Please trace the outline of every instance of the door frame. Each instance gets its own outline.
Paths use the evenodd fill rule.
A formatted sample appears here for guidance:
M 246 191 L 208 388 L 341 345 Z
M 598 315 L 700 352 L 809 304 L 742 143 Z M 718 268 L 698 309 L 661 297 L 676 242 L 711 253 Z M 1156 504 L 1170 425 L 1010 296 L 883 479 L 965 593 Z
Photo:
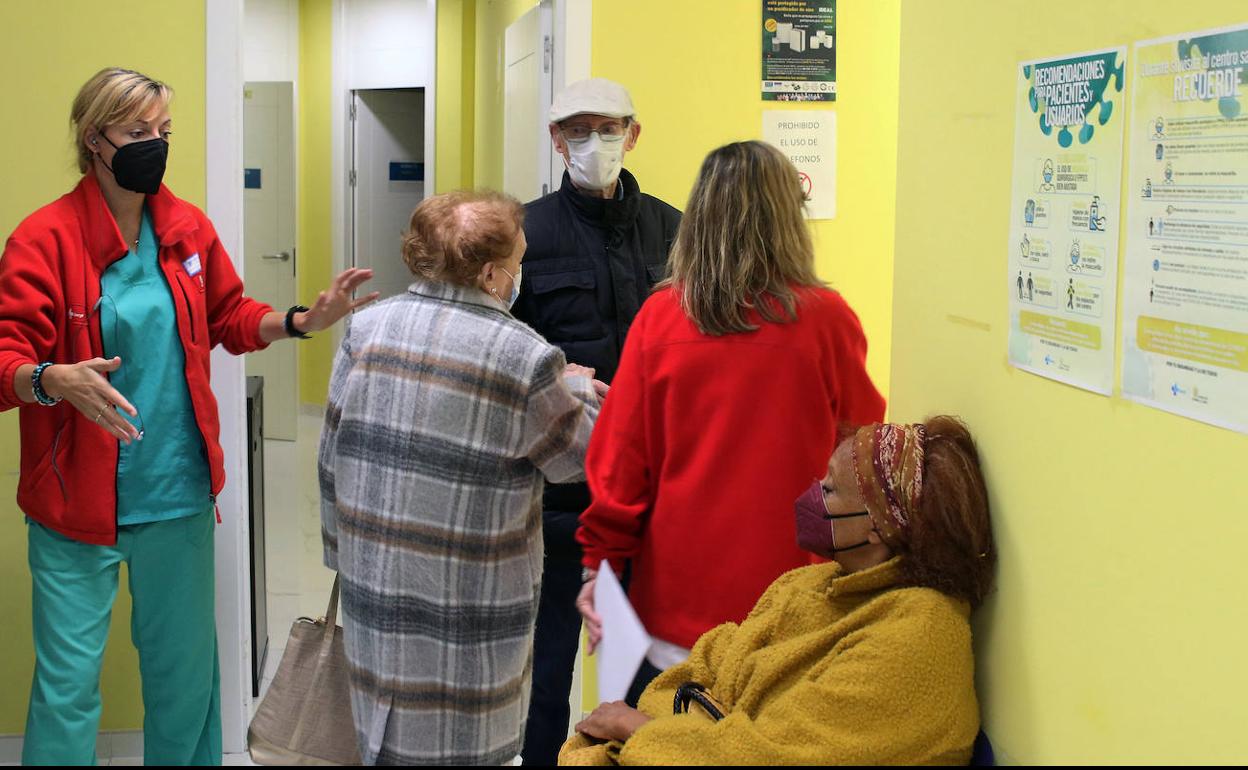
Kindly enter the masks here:
M 427 112 L 431 108 L 427 90 L 422 86 L 417 87 L 355 88 L 348 91 L 349 102 L 347 135 L 348 149 L 345 158 L 347 179 L 345 209 L 346 252 L 343 263 L 350 267 L 358 267 L 358 225 L 360 220 L 358 139 L 359 109 L 363 101 L 362 94 L 381 91 L 409 91 L 419 93 L 424 124 L 423 129 L 428 131 L 431 121 Z M 430 170 L 433 164 L 429 162 L 430 142 L 426 136 L 422 150 L 425 173 L 422 185 L 422 201 L 433 195 L 434 185 Z
M 221 688 L 222 744 L 224 753 L 243 752 L 252 709 L 250 616 L 248 490 L 245 372 L 244 360 L 219 348 L 213 351 L 211 386 L 217 400 L 226 478 L 230 479 L 217 501 L 222 523 L 215 531 L 215 563 L 216 617 Z M 205 4 L 205 124 L 212 129 L 206 132 L 206 211 L 239 276 L 244 275 L 243 252 L 243 0 L 214 0 Z
M 331 175 L 332 182 L 331 215 L 332 268 L 335 273 L 353 266 L 354 241 L 351 180 L 349 174 L 354 146 L 353 127 L 349 118 L 355 91 L 382 88 L 423 88 L 425 96 L 425 199 L 434 195 L 436 172 L 437 64 L 436 27 L 438 0 L 423 0 L 434 25 L 431 45 L 418 47 L 426 57 L 428 82 L 396 82 L 357 88 L 352 82 L 351 73 L 347 72 L 349 42 L 344 32 L 347 25 L 345 0 L 332 0 L 332 18 Z M 340 339 L 341 329 L 335 326 L 335 346 Z
M 300 123 L 299 116 L 300 110 L 299 83 L 297 79 L 286 80 L 259 80 L 242 82 L 244 91 L 248 82 L 257 83 L 289 83 L 291 87 L 291 178 L 293 187 L 291 191 L 294 213 L 293 231 L 291 239 L 292 279 L 294 283 L 293 304 L 300 302 L 299 281 L 299 258 L 300 250 L 298 216 L 302 195 L 300 184 Z M 285 408 L 294 410 L 295 436 L 293 440 L 297 440 L 299 419 L 303 409 L 300 391 L 302 356 L 302 345 L 295 344 L 288 347 L 294 362 L 295 384 L 293 390 L 285 392 L 266 389 L 264 395 L 266 420 L 275 402 L 283 401 Z M 245 247 L 245 229 L 240 221 L 241 244 Z M 240 250 L 238 262 L 245 264 L 247 255 Z M 245 142 L 246 121 L 244 117 L 240 130 L 244 133 L 243 146 Z M 265 429 L 265 438 L 272 438 L 270 431 Z M 259 299 L 272 302 L 274 298 L 263 297 Z M 246 210 L 244 193 L 244 217 Z M 246 360 L 244 360 L 244 371 L 246 371 Z
M 551 98 L 570 83 L 591 77 L 592 0 L 553 0 L 553 28 L 554 54 Z M 550 154 L 552 191 L 558 189 L 564 169 L 562 157 L 552 149 Z
M 515 19 L 505 29 L 503 35 L 502 80 L 503 106 L 502 191 L 524 201 L 535 200 L 553 191 L 555 186 L 552 143 L 547 130 L 550 106 L 555 92 L 555 33 L 553 0 L 542 0 Z M 512 91 L 512 67 L 529 58 L 512 59 L 536 41 L 538 111 L 531 121 L 516 119 L 524 114 L 521 107 L 530 101 L 522 98 Z M 535 178 L 528 187 L 523 179 L 515 179 L 511 163 L 517 156 L 531 159 L 536 152 Z M 528 39 L 518 27 L 533 14 L 537 40 Z M 530 143 L 527 151 L 523 146 L 526 139 Z

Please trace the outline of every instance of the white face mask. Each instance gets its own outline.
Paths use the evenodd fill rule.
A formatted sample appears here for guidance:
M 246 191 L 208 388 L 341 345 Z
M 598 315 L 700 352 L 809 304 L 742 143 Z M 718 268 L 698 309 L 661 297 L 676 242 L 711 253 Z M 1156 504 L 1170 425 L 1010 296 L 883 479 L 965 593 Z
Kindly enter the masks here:
M 604 142 L 595 131 L 588 139 L 578 143 L 567 142 L 569 157 L 565 162 L 568 166 L 570 175 L 577 187 L 589 190 L 604 190 L 611 186 L 618 178 L 621 170 L 625 141 Z
M 508 300 L 504 303 L 509 310 L 513 307 L 519 296 L 522 277 L 522 267 L 517 269 L 517 273 L 513 276 L 506 269 L 499 266 L 500 270 L 508 275 L 513 281 L 513 286 Z M 498 295 L 497 289 L 490 289 L 501 302 L 501 296 Z

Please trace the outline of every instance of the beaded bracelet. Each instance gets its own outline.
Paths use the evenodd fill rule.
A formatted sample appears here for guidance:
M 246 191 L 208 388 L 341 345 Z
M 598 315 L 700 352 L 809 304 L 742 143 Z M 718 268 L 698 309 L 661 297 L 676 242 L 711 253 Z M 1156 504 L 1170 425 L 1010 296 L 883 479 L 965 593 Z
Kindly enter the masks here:
M 42 387 L 41 379 L 43 371 L 54 364 L 51 362 L 45 362 L 36 366 L 31 376 L 32 388 L 36 400 L 40 405 L 47 406 L 51 406 L 55 405 L 61 401 L 61 397 L 52 398 Z

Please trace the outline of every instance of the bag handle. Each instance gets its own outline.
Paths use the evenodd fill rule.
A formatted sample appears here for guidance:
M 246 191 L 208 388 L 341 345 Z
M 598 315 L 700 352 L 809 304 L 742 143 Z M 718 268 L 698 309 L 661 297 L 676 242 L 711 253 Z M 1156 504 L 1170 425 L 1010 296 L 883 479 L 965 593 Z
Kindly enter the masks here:
M 323 659 L 329 654 L 337 627 L 337 615 L 340 592 L 340 575 L 336 573 L 329 601 L 324 619 L 325 627 L 323 631 L 320 655 Z
M 324 620 L 324 627 L 317 663 L 311 675 L 311 683 L 319 682 L 323 668 L 330 655 L 337 628 L 336 620 L 340 591 L 340 575 L 336 574 Z M 305 693 L 287 748 L 293 751 L 301 744 L 304 732 L 310 723 L 311 710 L 321 706 L 312 695 L 312 689 Z
M 673 708 L 673 714 L 677 715 L 687 713 L 690 701 L 697 702 L 716 723 L 724 718 L 723 713 L 707 694 L 704 686 L 696 682 L 690 681 L 679 686 L 675 693 Z

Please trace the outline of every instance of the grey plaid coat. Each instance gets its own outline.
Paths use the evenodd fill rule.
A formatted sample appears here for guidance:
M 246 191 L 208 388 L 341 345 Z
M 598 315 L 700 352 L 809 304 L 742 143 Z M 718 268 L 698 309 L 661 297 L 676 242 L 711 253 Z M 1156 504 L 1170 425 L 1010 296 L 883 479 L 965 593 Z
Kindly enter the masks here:
M 355 315 L 335 360 L 319 455 L 325 565 L 340 572 L 342 614 L 356 728 L 364 764 L 500 764 L 512 760 L 521 747 L 530 690 L 532 647 L 543 560 L 541 505 L 544 478 L 561 483 L 582 478 L 584 456 L 599 405 L 587 377 L 563 378 L 564 355 L 481 291 L 418 280 L 404 293 Z

